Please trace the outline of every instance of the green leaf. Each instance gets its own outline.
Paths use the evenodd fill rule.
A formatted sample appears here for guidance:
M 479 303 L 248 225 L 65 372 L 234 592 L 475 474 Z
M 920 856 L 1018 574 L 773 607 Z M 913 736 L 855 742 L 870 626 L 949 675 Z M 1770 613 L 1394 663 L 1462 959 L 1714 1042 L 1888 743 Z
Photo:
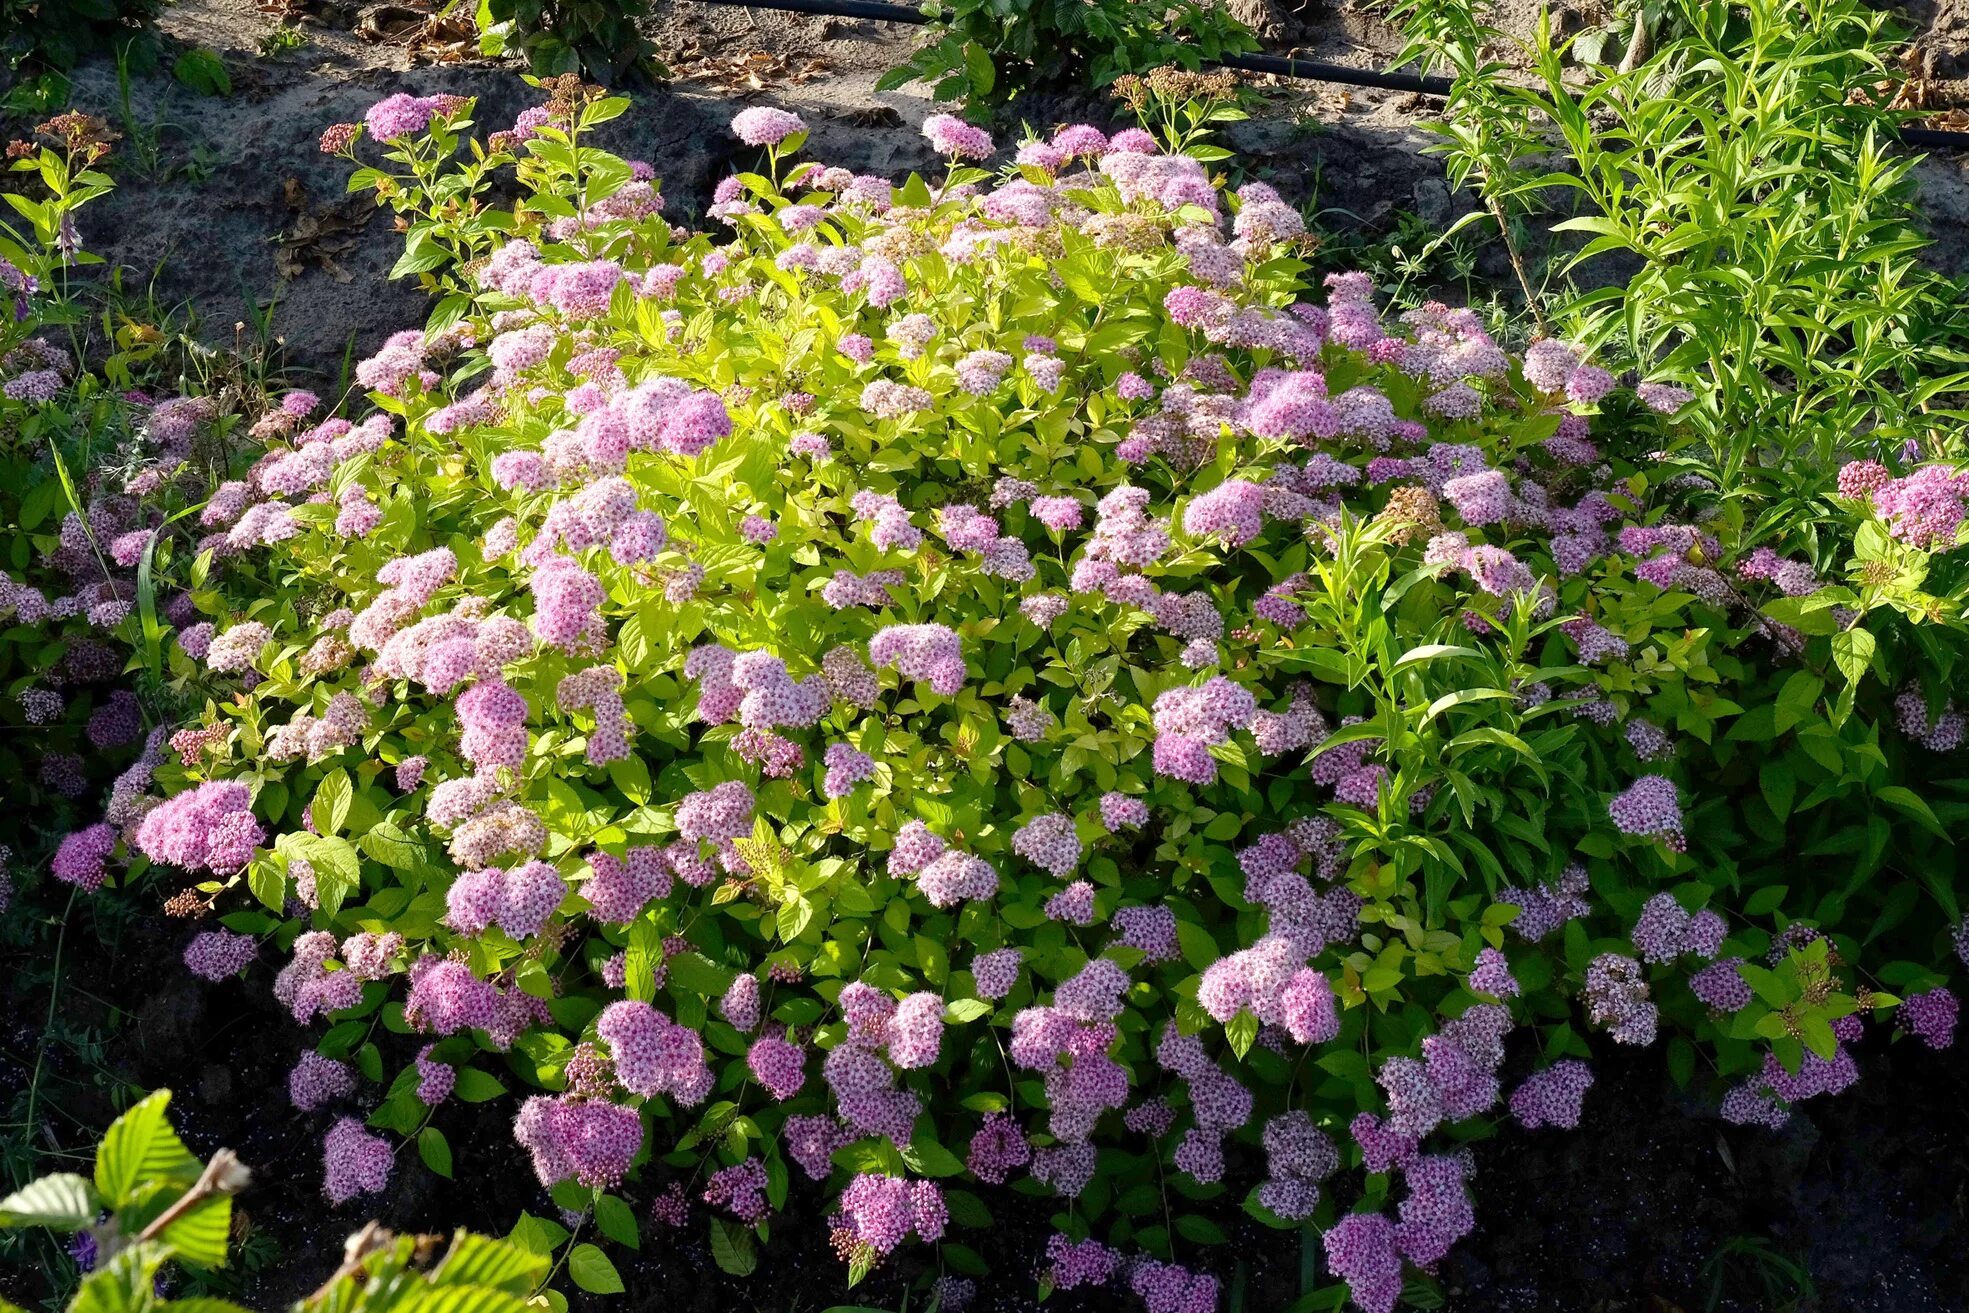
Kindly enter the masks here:
M 338 912 L 347 896 L 360 886 L 360 857 L 348 840 L 336 836 L 318 835 L 298 831 L 281 835 L 276 842 L 276 849 L 288 857 L 290 863 L 297 858 L 306 861 L 313 870 L 320 908 L 331 917 Z
M 1430 644 L 1412 648 L 1397 660 L 1393 671 L 1397 673 L 1412 666 L 1425 664 L 1447 657 L 1481 657 L 1481 652 L 1467 646 L 1447 644 Z
M 287 888 L 287 880 L 270 859 L 257 855 L 248 869 L 248 886 L 255 898 L 272 911 L 280 912 L 284 911 Z
M 396 824 L 385 821 L 377 824 L 357 838 L 356 845 L 363 854 L 398 871 L 416 871 L 425 864 L 424 848 Z
M 231 1235 L 232 1201 L 229 1196 L 217 1195 L 209 1197 L 176 1219 L 162 1232 L 161 1239 L 186 1261 L 205 1267 L 222 1267 L 227 1257 Z
M 1176 1230 L 1185 1238 L 1197 1244 L 1208 1245 L 1225 1244 L 1229 1238 L 1219 1225 L 1197 1214 L 1182 1214 L 1176 1218 Z
M 188 51 L 178 59 L 173 68 L 173 76 L 185 86 L 203 95 L 226 96 L 232 92 L 232 81 L 222 58 L 210 49 L 199 47 Z
M 663 960 L 661 932 L 648 916 L 642 916 L 632 925 L 625 957 L 625 983 L 627 996 L 634 1001 L 649 1002 L 655 998 L 655 972 L 657 964 Z
M 1830 1060 L 1837 1048 L 1837 1039 L 1827 1020 L 1814 1012 L 1805 1012 L 1799 1019 L 1804 1043 L 1816 1055 L 1822 1059 Z
M 594 1294 L 607 1294 L 622 1293 L 624 1289 L 620 1276 L 612 1263 L 598 1246 L 586 1242 L 575 1245 L 568 1255 L 568 1270 L 575 1283 L 581 1290 Z
M 472 1067 L 461 1067 L 457 1072 L 454 1092 L 461 1101 L 472 1103 L 484 1102 L 498 1097 L 506 1092 L 504 1085 L 494 1075 Z
M 68 1307 L 68 1313 L 140 1313 L 153 1305 L 155 1276 L 170 1252 L 162 1242 L 152 1241 L 134 1244 L 118 1252 L 84 1279 L 79 1290 Z
M 1875 653 L 1876 641 L 1872 633 L 1866 629 L 1854 628 L 1839 631 L 1832 636 L 1831 645 L 1834 663 L 1851 684 L 1860 683 Z
M 944 1191 L 944 1197 L 952 1220 L 958 1225 L 973 1229 L 984 1229 L 993 1225 L 992 1215 L 982 1199 L 975 1194 L 965 1190 L 950 1188 Z
M 972 98 L 982 100 L 989 99 L 996 83 L 996 71 L 989 51 L 977 41 L 965 42 L 964 51 L 964 60 Z
M 139 1187 L 158 1181 L 189 1187 L 199 1174 L 200 1164 L 171 1129 L 165 1114 L 171 1098 L 170 1090 L 158 1090 L 134 1105 L 111 1125 L 99 1147 L 95 1167 L 95 1186 L 106 1205 L 114 1211 L 134 1201 L 140 1192 Z
M 507 1237 L 509 1241 L 536 1256 L 548 1259 L 570 1237 L 567 1229 L 555 1221 L 523 1212 Z
M 595 1211 L 597 1225 L 604 1234 L 617 1243 L 633 1249 L 640 1247 L 640 1236 L 637 1222 L 633 1211 L 623 1200 L 613 1195 L 603 1194 L 596 1200 Z
M 1945 841 L 1953 843 L 1953 837 L 1940 821 L 1930 806 L 1921 796 L 1905 786 L 1889 785 L 1876 790 L 1875 797 L 1912 817 L 1925 828 Z
M 1205 928 L 1193 922 L 1179 919 L 1177 926 L 1177 936 L 1184 960 L 1189 966 L 1198 971 L 1205 970 L 1221 957 L 1221 953 L 1215 941 Z
M 1250 1049 L 1256 1038 L 1259 1030 L 1259 1021 L 1249 1009 L 1242 1009 L 1233 1019 L 1225 1024 L 1225 1032 L 1229 1043 L 1237 1058 L 1242 1059 Z
M 965 1169 L 964 1162 L 942 1145 L 932 1132 L 925 1131 L 916 1135 L 902 1156 L 911 1169 L 924 1175 L 939 1178 L 960 1175 Z
M 430 1275 L 433 1286 L 466 1285 L 503 1289 L 521 1295 L 529 1294 L 545 1276 L 551 1266 L 548 1258 L 517 1242 L 508 1242 L 470 1233 L 461 1229 L 455 1233 L 450 1249 Z M 529 1221 L 540 1221 L 522 1215 L 521 1223 L 514 1228 L 516 1232 Z M 559 1242 L 555 1241 L 546 1246 L 549 1255 Z M 543 1234 L 537 1238 L 547 1240 L 551 1238 Z
M 716 965 L 700 953 L 687 951 L 667 958 L 671 987 L 710 998 L 722 997 L 734 973 L 729 969 Z
M 1796 772 L 1786 760 L 1778 759 L 1767 763 L 1761 768 L 1759 779 L 1760 787 L 1767 804 L 1778 819 L 1783 820 L 1789 815 L 1796 795 L 1797 781 Z
M 1696 1055 L 1693 1047 L 1686 1038 L 1678 1035 L 1671 1038 L 1667 1051 L 1667 1064 L 1672 1078 L 1679 1089 L 1686 1089 L 1693 1076 Z
M 714 1217 L 710 1219 L 710 1247 L 715 1262 L 722 1272 L 741 1277 L 748 1276 L 757 1268 L 758 1257 L 755 1237 L 750 1229 L 736 1222 L 724 1218 Z
M 652 795 L 652 782 L 648 766 L 637 756 L 612 762 L 607 769 L 612 783 L 632 803 L 638 806 L 647 805 Z
M 1782 906 L 1789 889 L 1787 885 L 1776 885 L 1760 888 L 1753 892 L 1743 905 L 1743 914 L 1747 917 L 1757 917 L 1770 914 Z
M 94 1223 L 101 1208 L 95 1189 L 86 1178 L 70 1173 L 58 1173 L 38 1178 L 0 1202 L 0 1227 L 36 1226 L 66 1232 L 78 1231 Z
M 421 1159 L 431 1171 L 448 1180 L 452 1178 L 452 1155 L 450 1147 L 443 1133 L 436 1126 L 426 1126 L 418 1133 L 418 1148 Z
M 323 835 L 338 834 L 347 821 L 354 798 L 354 786 L 346 771 L 338 768 L 322 780 L 310 805 L 310 814 L 317 832 Z
M 813 920 L 815 910 L 813 904 L 803 897 L 795 895 L 779 906 L 776 917 L 777 929 L 781 940 L 789 943 L 799 937 Z

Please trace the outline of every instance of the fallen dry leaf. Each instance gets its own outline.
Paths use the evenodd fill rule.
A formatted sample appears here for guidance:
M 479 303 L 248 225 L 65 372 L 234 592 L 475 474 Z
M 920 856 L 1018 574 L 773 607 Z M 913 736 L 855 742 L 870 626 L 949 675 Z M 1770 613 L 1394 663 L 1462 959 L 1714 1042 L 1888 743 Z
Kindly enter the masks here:
M 349 283 L 353 276 L 339 264 L 338 259 L 353 250 L 376 207 L 373 197 L 363 193 L 319 208 L 310 208 L 308 194 L 297 178 L 290 176 L 282 181 L 283 204 L 297 216 L 279 233 L 275 254 L 276 274 L 283 281 L 301 276 L 311 265 L 322 268 L 339 283 Z
M 824 76 L 831 70 L 824 59 L 812 57 L 796 60 L 784 54 L 754 51 L 733 55 L 707 51 L 693 44 L 665 59 L 678 79 L 705 82 L 722 94 L 741 97 L 751 96 L 778 86 L 798 86 Z

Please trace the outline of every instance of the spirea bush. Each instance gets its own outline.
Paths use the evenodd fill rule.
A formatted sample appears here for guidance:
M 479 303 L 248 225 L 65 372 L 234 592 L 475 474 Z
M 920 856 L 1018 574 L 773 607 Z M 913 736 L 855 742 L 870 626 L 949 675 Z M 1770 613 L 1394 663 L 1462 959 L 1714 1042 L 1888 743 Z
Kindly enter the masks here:
M 748 1271 L 773 1212 L 819 1183 L 851 1279 L 916 1243 L 976 1276 L 966 1233 L 994 1220 L 975 1182 L 1028 1194 L 1061 1231 L 1030 1263 L 1053 1288 L 1111 1284 L 1158 1310 L 1217 1306 L 1210 1256 L 1230 1212 L 1322 1231 L 1328 1269 L 1365 1309 L 1387 1310 L 1481 1215 L 1458 1143 L 1492 1129 L 1576 1126 L 1598 1043 L 1662 1044 L 1678 1081 L 1707 1053 L 1724 1115 L 1767 1125 L 1857 1076 L 1853 1044 L 1948 974 L 1961 715 L 1944 697 L 1961 647 L 1964 474 L 1896 450 L 1849 464 L 1807 554 L 1759 538 L 1755 508 L 1655 463 L 1686 393 L 1617 376 L 1556 339 L 1513 352 L 1472 312 L 1435 304 L 1388 315 L 1359 274 L 1305 287 L 1301 214 L 1266 185 L 1223 181 L 1143 131 L 1066 127 L 991 173 L 996 143 L 954 118 L 926 123 L 950 170 L 895 183 L 797 159 L 804 125 L 784 111 L 749 108 L 733 126 L 761 163 L 718 186 L 708 232 L 673 225 L 650 170 L 587 144 L 626 101 L 561 92 L 469 156 L 469 102 L 399 105 L 329 135 L 411 212 L 433 276 L 459 290 L 356 367 L 364 395 L 327 420 L 299 402 L 252 468 L 207 504 L 206 668 L 237 679 L 155 773 L 159 798 L 91 855 L 165 870 L 281 952 L 275 995 L 363 1080 L 308 1062 L 292 1092 L 324 1119 L 331 1198 L 385 1188 L 388 1136 L 412 1136 L 438 1171 L 511 1169 L 450 1161 L 445 1103 L 511 1096 L 516 1146 L 557 1201 L 634 1235 L 633 1197 L 667 1225 L 706 1211 L 721 1264 Z M 1901 1022 L 1930 1044 L 1952 1038 L 1952 995 Z M 498 213 L 480 195 L 511 167 L 523 198 Z

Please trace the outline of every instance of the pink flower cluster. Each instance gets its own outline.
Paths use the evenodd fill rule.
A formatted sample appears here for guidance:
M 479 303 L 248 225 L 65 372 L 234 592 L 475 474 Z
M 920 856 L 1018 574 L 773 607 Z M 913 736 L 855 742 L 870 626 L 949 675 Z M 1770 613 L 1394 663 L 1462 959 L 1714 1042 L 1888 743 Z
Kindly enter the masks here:
M 517 940 L 539 935 L 568 892 L 564 880 L 552 866 L 539 860 L 505 871 L 491 867 L 459 874 L 446 893 L 447 923 L 462 934 L 477 935 L 495 925 Z
M 722 1168 L 712 1174 L 701 1197 L 705 1203 L 725 1210 L 741 1222 L 752 1226 L 764 1220 L 770 1208 L 766 1197 L 767 1175 L 763 1161 L 755 1157 L 749 1157 L 738 1164 Z
M 184 964 L 194 975 L 215 982 L 240 973 L 257 957 L 258 943 L 253 937 L 221 929 L 202 932 L 193 937 L 183 953 Z
M 964 684 L 965 668 L 961 642 L 956 632 L 943 624 L 891 625 L 879 631 L 870 641 L 868 647 L 869 661 L 878 668 L 894 668 L 902 677 L 924 681 L 936 693 L 945 697 L 954 697 Z
M 1222 676 L 1214 676 L 1200 686 L 1171 688 L 1158 695 L 1151 712 L 1157 735 L 1152 751 L 1155 773 L 1200 786 L 1215 782 L 1218 765 L 1208 749 L 1229 741 L 1231 729 L 1249 726 L 1257 710 L 1252 692 Z
M 683 1106 L 695 1106 L 711 1093 L 714 1077 L 706 1062 L 702 1041 L 696 1032 L 675 1022 L 649 1004 L 625 999 L 606 1007 L 596 1022 L 596 1035 L 607 1045 L 615 1065 L 616 1078 L 625 1089 L 648 1098 L 664 1095 Z
M 1563 1059 L 1526 1078 L 1512 1093 L 1509 1100 L 1510 1111 L 1519 1123 L 1528 1129 L 1551 1127 L 1570 1130 L 1578 1126 L 1584 1096 L 1595 1078 L 1588 1064 L 1575 1059 Z
M 312 1111 L 352 1093 L 355 1087 L 355 1073 L 347 1064 L 327 1058 L 313 1051 L 306 1051 L 289 1074 L 288 1085 L 290 1101 L 298 1110 Z
M 925 1243 L 933 1243 L 942 1236 L 949 1216 L 940 1189 L 934 1182 L 862 1172 L 853 1179 L 841 1196 L 836 1228 L 852 1246 L 864 1246 L 878 1255 L 889 1254 L 913 1233 Z
M 988 899 L 996 893 L 1000 882 L 996 871 L 987 861 L 950 847 L 920 821 L 910 821 L 898 833 L 886 865 L 891 876 L 917 876 L 918 888 L 935 907 L 948 907 L 962 901 Z
M 222 877 L 243 870 L 267 836 L 251 812 L 252 796 L 245 783 L 215 779 L 170 799 L 150 811 L 136 830 L 135 845 L 149 859 L 194 871 L 209 871 Z
M 1228 1023 L 1247 1010 L 1263 1024 L 1280 1026 L 1297 1044 L 1325 1043 L 1337 1036 L 1339 1025 L 1338 1006 L 1324 973 L 1307 966 L 1302 946 L 1286 935 L 1271 933 L 1252 946 L 1222 957 L 1205 970 L 1197 995 L 1198 1004 L 1217 1021 Z
M 360 1194 L 382 1192 L 387 1186 L 394 1158 L 389 1142 L 364 1130 L 361 1123 L 351 1117 L 342 1117 L 330 1128 L 323 1140 L 324 1192 L 332 1205 L 340 1205 Z
M 514 1122 L 514 1139 L 531 1154 L 534 1170 L 543 1187 L 549 1187 L 570 1178 L 589 1188 L 617 1186 L 644 1142 L 642 1119 L 636 1110 L 604 1099 L 534 1096 L 526 1100 Z
M 1682 907 L 1673 894 L 1664 892 L 1652 896 L 1645 905 L 1632 933 L 1632 941 L 1643 962 L 1654 964 L 1664 963 L 1686 954 L 1706 960 L 1715 957 L 1727 932 L 1727 924 L 1719 913 L 1707 908 L 1691 913 Z

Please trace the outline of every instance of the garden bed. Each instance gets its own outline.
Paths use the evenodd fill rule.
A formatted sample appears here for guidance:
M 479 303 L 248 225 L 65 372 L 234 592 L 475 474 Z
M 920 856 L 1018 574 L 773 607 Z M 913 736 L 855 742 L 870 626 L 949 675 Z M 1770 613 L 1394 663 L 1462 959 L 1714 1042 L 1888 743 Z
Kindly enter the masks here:
M 136 531 L 102 498 L 90 531 L 40 534 L 47 559 L 86 576 L 99 533 L 141 593 L 144 642 L 126 672 L 190 726 L 168 758 L 156 737 L 134 793 L 164 793 L 86 830 L 77 819 L 50 869 L 88 909 L 22 957 L 0 1092 L 62 1101 L 32 1132 L 79 1160 L 115 1089 L 170 1087 L 173 1119 L 198 1153 L 232 1147 L 259 1173 L 237 1205 L 235 1271 L 214 1287 L 262 1310 L 305 1295 L 358 1221 L 504 1233 L 523 1212 L 591 1228 L 613 1189 L 640 1243 L 605 1225 L 626 1300 L 572 1294 L 579 1308 L 901 1308 L 958 1254 L 983 1287 L 973 1312 L 1031 1310 L 1048 1242 L 1092 1235 L 1123 1283 L 1192 1263 L 1232 1313 L 1394 1304 L 1385 1264 L 1348 1267 L 1348 1229 L 1384 1224 L 1380 1258 L 1420 1305 L 1473 1312 L 1963 1308 L 1969 1297 L 1949 827 L 1969 813 L 1952 752 L 1955 534 L 1969 503 L 1927 394 L 1882 383 L 1903 360 L 1803 381 L 1830 436 L 1764 469 L 1737 410 L 1691 403 L 1720 374 L 1504 327 L 1520 311 L 1503 245 L 1401 264 L 1474 203 L 1421 150 L 1415 97 L 1267 86 L 1251 119 L 1222 124 L 1233 183 L 1143 135 L 1081 129 L 1027 145 L 1020 181 L 962 170 L 994 156 L 912 90 L 876 93 L 909 33 L 685 3 L 652 28 L 680 78 L 630 107 L 564 82 L 546 105 L 508 69 L 462 56 L 417 66 L 337 10 L 286 53 L 258 58 L 268 19 L 249 0 L 197 0 L 169 12 L 171 40 L 219 50 L 232 71 L 227 97 L 93 62 L 75 98 L 121 121 L 119 189 L 83 214 L 85 243 L 128 271 L 109 318 L 162 323 L 188 303 L 208 341 L 260 338 L 288 375 L 226 383 L 222 406 L 104 389 L 97 414 L 178 419 L 250 478 Z M 1279 41 L 1363 63 L 1385 60 L 1389 35 L 1357 14 L 1287 26 Z M 439 216 L 461 107 L 511 173 Z M 867 1216 L 825 1183 L 927 1186 L 935 1205 L 879 1245 Z M 1959 164 L 1920 171 L 1942 268 L 1966 261 Z M 776 1199 L 749 1276 L 752 1238 L 737 1199 L 702 1197 L 712 1169 L 772 1171 Z M 1946 285 L 1890 251 L 1883 302 L 1944 319 Z M 1111 100 L 1028 96 L 1008 114 L 1119 127 Z M 332 1208 L 341 1132 L 388 1180 Z M 797 203 L 780 146 L 841 167 L 818 204 Z M 433 298 L 387 278 L 407 242 L 451 319 L 420 333 Z M 1729 405 L 1814 434 L 1749 377 Z M 71 384 L 12 355 L 10 403 Z M 1886 359 L 1858 330 L 1815 337 L 1828 360 Z M 1648 227 L 1608 265 L 1610 286 L 1654 266 Z M 984 1169 L 995 1124 L 1019 1149 L 1015 1190 Z M 852 1136 L 808 1167 L 792 1117 Z M 67 1283 L 59 1263 L 0 1282 L 23 1301 Z M 1921 47 L 1935 87 L 1948 81 L 1950 14 Z M 174 497 L 172 447 L 130 483 Z M 1112 1307 L 1112 1292 L 1053 1291 L 1048 1309 Z M 1400 266 L 1401 305 L 1357 261 Z

